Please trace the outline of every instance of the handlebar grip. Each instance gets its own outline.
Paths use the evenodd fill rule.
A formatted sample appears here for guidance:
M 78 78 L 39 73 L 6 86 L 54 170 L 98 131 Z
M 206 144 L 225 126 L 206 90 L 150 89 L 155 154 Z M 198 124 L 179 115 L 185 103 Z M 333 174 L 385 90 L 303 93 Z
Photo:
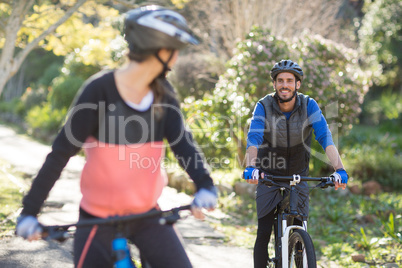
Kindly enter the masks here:
M 174 208 L 167 213 L 168 214 L 163 216 L 159 219 L 159 223 L 162 225 L 169 224 L 173 224 L 178 221 L 181 217 L 179 213 L 179 211 L 186 210 L 191 210 L 191 205 L 186 205 L 180 207 Z
M 42 239 L 47 240 L 54 240 L 59 242 L 63 242 L 72 236 L 71 235 L 66 229 L 57 229 L 47 228 L 45 227 L 42 233 Z
M 322 181 L 321 183 L 316 186 L 319 187 L 323 189 L 330 187 L 334 187 L 335 186 L 334 179 L 330 177 L 328 177 L 326 181 Z

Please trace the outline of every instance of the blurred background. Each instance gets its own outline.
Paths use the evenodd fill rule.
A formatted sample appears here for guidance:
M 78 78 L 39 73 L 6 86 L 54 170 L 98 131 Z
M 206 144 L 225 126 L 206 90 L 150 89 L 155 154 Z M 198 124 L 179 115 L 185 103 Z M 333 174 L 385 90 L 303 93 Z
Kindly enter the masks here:
M 273 91 L 269 71 L 276 62 L 287 58 L 299 63 L 306 75 L 300 91 L 316 99 L 326 117 L 347 170 L 351 177 L 349 190 L 344 194 L 349 198 L 340 198 L 339 193 L 322 194 L 319 189 L 311 194 L 317 201 L 312 202 L 311 215 L 313 238 L 324 268 L 330 262 L 346 267 L 375 266 L 402 262 L 401 216 L 402 212 L 402 52 L 402 1 L 398 0 L 173 0 L 149 1 L 31 0 L 0 1 L 0 122 L 47 144 L 51 143 L 63 123 L 74 96 L 87 78 L 105 68 L 114 69 L 125 62 L 126 45 L 122 36 L 122 16 L 127 10 L 148 4 L 158 4 L 175 10 L 184 16 L 195 33 L 202 42 L 199 46 L 186 48 L 168 77 L 177 91 L 187 123 L 210 166 L 217 184 L 227 191 L 222 196 L 221 208 L 233 218 L 215 225 L 229 236 L 228 243 L 251 248 L 255 231 L 255 205 L 252 197 L 239 194 L 236 188 L 241 181 L 249 120 L 257 100 Z M 310 175 L 328 175 L 332 172 L 318 143 L 313 143 Z M 174 163 L 173 157 L 168 152 L 168 162 Z M 173 167 L 171 173 L 180 172 Z M 190 193 L 192 189 L 182 189 Z M 236 231 L 237 238 L 232 237 Z

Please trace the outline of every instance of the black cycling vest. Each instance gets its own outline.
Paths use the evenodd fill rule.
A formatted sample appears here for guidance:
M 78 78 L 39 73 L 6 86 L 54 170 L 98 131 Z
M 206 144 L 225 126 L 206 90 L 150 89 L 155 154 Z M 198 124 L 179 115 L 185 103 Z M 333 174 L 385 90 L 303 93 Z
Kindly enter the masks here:
M 258 149 L 257 161 L 256 163 L 257 167 L 272 175 L 285 176 L 296 174 L 307 176 L 309 171 L 310 150 L 312 133 L 312 124 L 308 121 L 307 109 L 309 97 L 300 93 L 296 94 L 296 101 L 295 106 L 288 121 L 283 113 L 282 113 L 276 100 L 273 93 L 266 96 L 259 101 L 263 106 L 265 110 L 265 126 L 263 138 L 263 142 Z

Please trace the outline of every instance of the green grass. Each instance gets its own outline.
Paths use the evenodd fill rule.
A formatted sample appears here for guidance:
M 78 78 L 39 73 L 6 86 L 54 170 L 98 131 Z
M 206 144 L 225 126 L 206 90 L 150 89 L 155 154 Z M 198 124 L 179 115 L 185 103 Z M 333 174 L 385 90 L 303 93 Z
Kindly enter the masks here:
M 15 228 L 15 221 L 16 213 L 21 206 L 21 202 L 23 194 L 20 187 L 15 184 L 10 178 L 18 176 L 15 172 L 13 172 L 9 166 L 4 161 L 0 161 L 0 238 L 7 236 L 12 235 Z
M 374 196 L 343 194 L 341 190 L 325 189 L 327 190 L 316 189 L 311 192 L 309 226 L 309 232 L 313 239 L 317 255 L 323 268 L 337 265 L 341 267 L 380 267 L 387 263 L 396 263 L 402 266 L 402 182 L 400 173 L 402 169 L 402 126 L 383 124 L 377 127 L 365 126 L 355 126 L 348 135 L 340 138 L 340 149 L 343 161 L 351 177 L 349 186 L 355 184 L 361 187 L 362 183 L 369 180 L 376 180 L 388 191 Z M 229 195 L 220 198 L 219 205 L 221 210 L 231 216 L 215 224 L 215 227 L 226 235 L 226 243 L 253 249 L 256 233 L 257 221 L 255 201 L 251 198 Z M 239 180 L 241 171 L 218 171 L 213 173 L 214 180 L 232 185 Z M 364 262 L 356 262 L 352 260 L 352 255 L 360 255 L 364 258 Z
M 331 189 L 314 189 L 310 195 L 310 212 L 308 228 L 314 243 L 320 267 L 325 267 L 330 262 L 341 267 L 379 267 L 387 263 L 396 263 L 402 266 L 402 195 L 398 193 L 383 193 L 376 196 L 369 196 L 347 194 Z M 220 209 L 231 216 L 214 224 L 215 228 L 225 234 L 227 245 L 244 247 L 253 249 L 257 226 L 255 200 L 247 197 L 242 197 L 230 195 L 221 198 L 219 202 Z M 353 262 L 352 255 L 362 254 L 366 262 Z M 270 251 L 271 257 L 274 251 Z M 270 245 L 271 250 L 274 245 Z
M 311 201 L 309 231 L 313 239 L 318 256 L 337 263 L 343 267 L 364 267 L 362 263 L 355 263 L 350 256 L 360 254 L 364 255 L 366 263 L 364 265 L 383 265 L 387 263 L 395 263 L 402 264 L 402 226 L 401 222 L 402 214 L 402 195 L 398 193 L 383 193 L 376 196 L 370 196 L 354 195 L 350 194 L 343 196 L 333 190 L 325 191 L 318 190 L 311 195 Z

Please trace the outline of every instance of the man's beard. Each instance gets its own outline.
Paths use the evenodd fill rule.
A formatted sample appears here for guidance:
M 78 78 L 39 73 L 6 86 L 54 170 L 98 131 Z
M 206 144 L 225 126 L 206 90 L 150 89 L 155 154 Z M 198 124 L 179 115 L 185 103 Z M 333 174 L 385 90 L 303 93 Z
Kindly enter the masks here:
M 292 91 L 290 89 L 286 88 L 283 88 L 279 89 L 275 89 L 276 94 L 275 94 L 280 103 L 287 102 L 291 101 L 295 96 L 297 91 L 296 89 L 293 94 L 289 97 L 285 99 L 280 96 L 280 91 L 283 90 L 289 90 L 290 94 Z

